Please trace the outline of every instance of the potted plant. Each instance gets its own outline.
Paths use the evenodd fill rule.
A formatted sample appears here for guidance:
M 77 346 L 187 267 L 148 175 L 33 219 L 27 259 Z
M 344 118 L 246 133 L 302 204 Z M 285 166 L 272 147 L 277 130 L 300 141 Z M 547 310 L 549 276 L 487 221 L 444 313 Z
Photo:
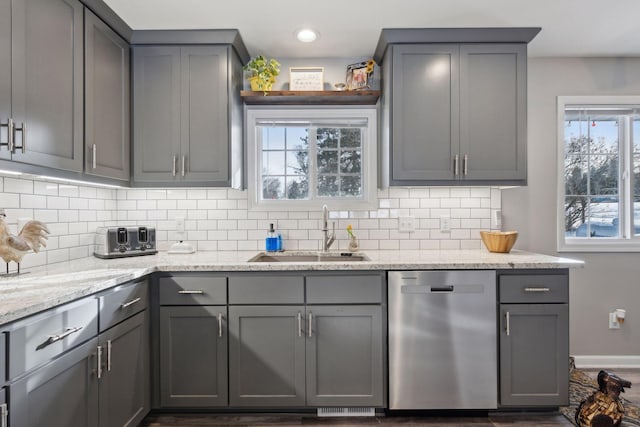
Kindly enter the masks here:
M 260 55 L 251 59 L 242 69 L 247 72 L 247 78 L 250 82 L 252 91 L 264 91 L 266 96 L 266 92 L 271 90 L 276 76 L 278 76 L 280 72 L 280 63 L 274 59 L 267 60 L 263 55 Z

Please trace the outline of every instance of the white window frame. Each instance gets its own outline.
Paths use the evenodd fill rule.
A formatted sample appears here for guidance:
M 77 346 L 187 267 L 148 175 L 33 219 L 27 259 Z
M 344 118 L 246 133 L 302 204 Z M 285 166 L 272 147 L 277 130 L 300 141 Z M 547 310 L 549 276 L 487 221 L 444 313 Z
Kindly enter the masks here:
M 595 106 L 602 105 L 603 107 L 622 106 L 636 107 L 640 106 L 640 96 L 557 96 L 557 225 L 557 246 L 558 252 L 640 252 L 640 238 L 633 235 L 633 226 L 632 161 L 632 141 L 624 141 L 620 149 L 619 185 L 621 221 L 621 231 L 628 234 L 629 237 L 592 239 L 566 236 L 564 228 L 565 214 L 564 210 L 565 196 L 564 168 L 565 132 L 565 110 L 567 106 L 576 105 Z
M 300 108 L 247 107 L 245 118 L 245 129 L 247 153 L 247 176 L 248 206 L 250 210 L 286 211 L 316 210 L 327 204 L 333 210 L 369 210 L 377 208 L 377 109 L 373 108 L 364 108 L 334 107 L 325 109 L 311 108 Z M 362 164 L 363 193 L 361 198 L 337 198 L 325 197 L 306 200 L 261 200 L 260 195 L 262 187 L 260 181 L 258 136 L 256 130 L 256 124 L 264 121 L 327 120 L 351 120 L 366 121 L 367 125 L 363 133 L 361 165 Z M 312 149 L 309 154 L 310 168 L 310 185 L 315 185 L 317 168 Z

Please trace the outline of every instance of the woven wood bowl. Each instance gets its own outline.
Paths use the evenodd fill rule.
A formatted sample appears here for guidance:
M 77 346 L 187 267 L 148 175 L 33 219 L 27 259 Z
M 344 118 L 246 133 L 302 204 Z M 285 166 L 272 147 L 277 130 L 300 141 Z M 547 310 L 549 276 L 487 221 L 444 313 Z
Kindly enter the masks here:
M 518 231 L 508 231 L 504 232 L 496 231 L 480 231 L 480 233 L 483 243 L 490 252 L 503 253 L 509 253 L 516 241 L 518 236 Z

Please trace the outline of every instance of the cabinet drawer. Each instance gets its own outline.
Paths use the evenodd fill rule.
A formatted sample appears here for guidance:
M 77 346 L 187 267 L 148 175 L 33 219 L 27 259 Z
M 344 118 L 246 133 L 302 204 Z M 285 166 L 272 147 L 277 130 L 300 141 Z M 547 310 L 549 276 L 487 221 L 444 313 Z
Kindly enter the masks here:
M 139 312 L 147 308 L 148 304 L 148 291 L 147 280 L 141 282 L 126 284 L 117 287 L 99 297 L 99 306 L 100 310 L 99 321 L 99 331 L 102 332 L 114 325 Z
M 529 275 L 501 275 L 499 278 L 499 294 L 501 303 L 567 303 L 569 298 L 569 286 L 568 275 L 540 275 L 533 274 Z
M 227 303 L 227 277 L 215 277 L 203 275 L 187 275 L 181 276 L 159 277 L 159 300 L 161 305 L 218 305 Z
M 270 275 L 238 275 L 229 277 L 229 304 L 297 304 L 304 303 L 304 278 L 300 276 Z
M 71 349 L 97 335 L 98 329 L 98 306 L 96 297 L 90 297 L 79 301 L 56 308 L 18 322 L 9 333 L 9 380 Z
M 322 276 L 308 276 L 306 279 L 306 289 L 307 303 L 315 304 L 332 303 L 372 303 L 377 304 L 382 302 L 382 288 L 383 284 L 381 275 L 324 275 Z

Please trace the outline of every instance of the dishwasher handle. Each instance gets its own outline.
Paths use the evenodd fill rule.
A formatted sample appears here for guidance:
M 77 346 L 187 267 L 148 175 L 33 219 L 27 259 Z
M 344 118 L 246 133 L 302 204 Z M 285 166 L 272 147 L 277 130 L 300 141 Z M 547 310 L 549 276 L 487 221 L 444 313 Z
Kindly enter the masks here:
M 431 287 L 430 291 L 433 293 L 440 293 L 453 292 L 454 290 L 454 286 L 452 285 L 448 285 L 446 286 L 431 286 L 430 289 Z

